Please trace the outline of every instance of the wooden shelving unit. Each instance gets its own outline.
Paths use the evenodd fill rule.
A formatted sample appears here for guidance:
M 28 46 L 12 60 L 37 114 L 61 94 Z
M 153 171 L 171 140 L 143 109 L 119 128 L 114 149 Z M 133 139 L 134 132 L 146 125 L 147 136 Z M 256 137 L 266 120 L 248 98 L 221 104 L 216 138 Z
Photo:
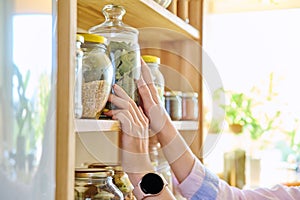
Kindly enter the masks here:
M 201 63 L 201 52 L 195 51 L 189 42 L 192 41 L 201 45 L 202 41 L 201 32 L 202 23 L 201 21 L 203 0 L 190 0 L 189 2 L 192 7 L 190 21 L 197 25 L 193 26 L 185 22 L 180 18 L 151 0 L 65 0 L 61 1 L 57 1 L 57 29 L 58 53 L 57 100 L 56 154 L 56 200 L 74 200 L 74 175 L 76 151 L 76 138 L 80 132 L 87 134 L 100 131 L 104 134 L 108 134 L 120 131 L 120 125 L 118 121 L 110 120 L 74 120 L 73 109 L 73 95 L 74 79 L 75 57 L 75 38 L 77 30 L 86 31 L 91 27 L 105 21 L 101 11 L 104 5 L 111 3 L 121 5 L 127 10 L 123 22 L 140 30 L 140 43 L 148 42 L 167 43 L 166 48 L 175 44 L 174 48 L 182 48 L 182 52 L 190 52 L 189 55 L 197 57 L 196 62 Z M 202 89 L 202 79 L 197 70 L 189 66 L 194 63 L 188 63 L 179 55 L 170 55 L 173 53 L 157 52 L 166 65 L 172 66 L 177 71 L 183 74 L 186 80 L 191 80 L 192 89 L 199 93 L 199 104 L 200 112 L 198 121 L 174 121 L 175 126 L 181 131 L 186 133 L 186 139 L 194 139 L 191 145 L 192 149 L 200 150 L 202 141 L 202 117 L 201 113 L 202 97 L 201 93 Z M 156 29 L 162 29 L 169 30 L 164 34 Z

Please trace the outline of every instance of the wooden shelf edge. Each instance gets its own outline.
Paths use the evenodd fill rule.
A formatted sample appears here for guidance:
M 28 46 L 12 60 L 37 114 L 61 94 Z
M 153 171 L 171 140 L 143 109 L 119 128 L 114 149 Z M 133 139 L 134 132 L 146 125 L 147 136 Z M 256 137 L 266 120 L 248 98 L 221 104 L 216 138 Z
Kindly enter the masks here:
M 182 34 L 190 38 L 195 39 L 200 39 L 200 32 L 196 28 L 189 24 L 185 22 L 180 18 L 158 4 L 152 0 L 108 0 L 104 1 L 94 0 L 78 0 L 77 3 L 78 10 L 77 11 L 77 26 L 79 30 L 87 30 L 91 27 L 98 24 L 104 22 L 104 18 L 100 11 L 104 5 L 112 3 L 114 4 L 121 5 L 125 8 L 126 12 L 124 19 L 124 23 L 129 25 L 138 29 L 147 27 L 160 28 L 164 28 L 169 29 Z
M 162 16 L 163 18 L 168 20 L 173 24 L 184 31 L 195 39 L 199 39 L 200 37 L 199 30 L 196 29 L 196 28 L 185 22 L 180 18 L 158 4 L 155 1 L 151 0 L 139 0 L 143 3 L 155 12 L 156 12 Z
M 76 119 L 75 122 L 75 132 L 89 132 L 108 131 L 119 131 L 120 129 L 120 125 L 119 121 L 113 120 L 103 120 L 85 119 Z
M 75 119 L 75 132 L 79 133 L 84 132 L 95 132 L 104 131 L 102 132 L 111 131 L 119 131 L 120 129 L 120 125 L 119 121 L 115 120 L 103 120 L 85 119 Z M 178 130 L 181 131 L 198 130 L 198 121 L 173 121 L 173 123 Z

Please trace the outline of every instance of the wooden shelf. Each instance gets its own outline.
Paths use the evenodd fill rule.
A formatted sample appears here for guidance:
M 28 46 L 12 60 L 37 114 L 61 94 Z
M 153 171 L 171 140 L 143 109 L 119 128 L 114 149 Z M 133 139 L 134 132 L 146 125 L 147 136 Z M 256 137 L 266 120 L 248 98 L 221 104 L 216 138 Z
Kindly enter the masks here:
M 75 122 L 75 131 L 78 132 L 93 132 L 104 131 L 102 132 L 111 131 L 119 131 L 120 129 L 120 125 L 119 121 L 113 120 L 103 120 L 85 119 L 76 119 Z
M 199 30 L 190 25 L 186 23 L 180 18 L 175 15 L 152 0 L 88 0 L 77 0 L 77 26 L 79 30 L 87 30 L 91 27 L 98 24 L 104 22 L 104 17 L 101 12 L 104 5 L 111 3 L 121 5 L 126 9 L 126 13 L 123 20 L 127 24 L 138 29 L 141 28 L 152 27 L 168 29 L 181 34 L 189 38 L 194 39 L 199 39 L 200 37 Z
M 120 129 L 120 125 L 119 121 L 113 120 L 102 120 L 84 119 L 76 119 L 75 122 L 75 131 L 78 132 L 97 132 L 101 131 L 105 132 L 112 131 L 119 131 Z M 178 130 L 181 131 L 198 130 L 198 121 L 173 121 L 173 123 Z

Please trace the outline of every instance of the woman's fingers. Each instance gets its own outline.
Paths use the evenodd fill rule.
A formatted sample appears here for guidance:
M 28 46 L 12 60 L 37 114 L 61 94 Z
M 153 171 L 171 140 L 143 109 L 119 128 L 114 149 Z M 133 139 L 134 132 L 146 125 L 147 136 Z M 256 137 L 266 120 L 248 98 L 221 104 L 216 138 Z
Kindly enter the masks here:
M 144 81 L 142 77 L 141 80 L 140 78 L 137 82 L 136 81 L 139 92 L 141 98 L 143 103 L 143 106 L 146 112 L 148 111 L 148 110 L 151 106 L 156 104 L 152 97 L 151 93 L 148 87 Z
M 144 80 L 147 86 L 150 91 L 152 97 L 155 103 L 159 103 L 159 95 L 157 90 L 155 86 L 155 84 L 152 78 L 151 72 L 148 66 L 144 61 L 145 60 L 141 60 L 141 67 L 142 77 Z
M 133 117 L 129 111 L 127 110 L 112 110 L 108 112 L 107 113 L 107 114 L 112 116 L 112 119 L 120 121 L 123 132 L 124 133 L 135 138 L 143 139 L 147 138 L 148 135 L 144 133 L 144 129 L 148 128 L 146 127 L 148 126 L 141 126 L 140 124 L 136 124 L 133 119 Z
M 133 118 L 134 122 L 140 124 L 140 119 L 142 119 L 142 117 L 136 105 L 136 104 L 127 94 L 120 86 L 116 85 L 113 85 L 114 89 L 116 95 L 110 95 L 109 100 L 110 101 L 119 108 L 128 110 L 131 114 Z
M 148 126 L 149 122 L 149 120 L 145 114 L 144 113 L 142 107 L 138 106 L 140 107 L 138 107 L 142 116 L 144 124 Z
M 113 88 L 114 90 L 116 95 L 121 98 L 124 99 L 124 100 L 129 102 L 131 99 L 128 95 L 119 85 L 115 84 L 114 83 Z

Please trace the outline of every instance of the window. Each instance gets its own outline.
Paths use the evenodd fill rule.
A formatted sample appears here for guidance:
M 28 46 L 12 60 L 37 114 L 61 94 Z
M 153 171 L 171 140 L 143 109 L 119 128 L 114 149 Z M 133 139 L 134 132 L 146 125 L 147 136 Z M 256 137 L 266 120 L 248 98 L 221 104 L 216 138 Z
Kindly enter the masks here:
M 300 148 L 300 113 L 300 95 L 298 91 L 298 85 L 300 85 L 300 59 L 298 55 L 300 51 L 300 29 L 299 25 L 300 13 L 300 9 L 287 9 L 281 10 L 219 14 L 206 14 L 204 20 L 204 49 L 213 61 L 220 75 L 223 82 L 223 90 L 228 91 L 245 94 L 253 99 L 253 112 L 259 123 L 263 126 L 267 126 L 270 121 L 274 116 L 274 121 L 271 128 L 264 132 L 255 143 L 260 143 L 256 150 L 259 151 L 259 156 L 263 159 L 269 158 L 268 162 L 276 163 L 275 168 L 280 168 L 283 162 L 295 170 L 299 159 Z M 283 179 L 275 179 L 268 177 L 269 181 L 265 184 L 273 184 L 276 182 L 290 181 Z M 208 162 L 218 162 L 210 154 L 207 158 Z M 223 163 L 219 161 L 218 167 L 214 169 L 221 172 Z M 220 141 L 217 146 L 225 146 L 232 145 L 229 140 L 229 144 L 222 144 Z M 226 126 L 223 130 L 224 136 L 230 130 Z M 216 149 L 219 153 L 226 150 Z M 269 151 L 273 156 L 271 161 Z M 275 117 L 277 110 L 280 114 Z M 266 177 L 262 172 L 261 177 Z M 227 104 L 230 99 L 226 99 Z M 210 95 L 206 92 L 206 96 Z

